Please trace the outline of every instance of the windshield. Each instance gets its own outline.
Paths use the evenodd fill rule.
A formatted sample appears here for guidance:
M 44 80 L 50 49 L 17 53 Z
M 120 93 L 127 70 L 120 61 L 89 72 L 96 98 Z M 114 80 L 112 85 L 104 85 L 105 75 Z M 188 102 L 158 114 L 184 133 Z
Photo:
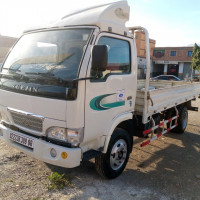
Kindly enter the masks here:
M 79 66 L 81 61 L 82 56 L 86 48 L 87 43 L 93 29 L 85 28 L 75 28 L 73 29 L 57 30 L 53 30 L 41 32 L 32 33 L 22 36 L 9 55 L 2 67 L 1 77 L 1 89 L 3 84 L 2 81 L 5 79 L 16 80 L 14 81 L 20 82 L 20 86 L 14 88 L 20 88 L 22 82 L 31 83 L 42 85 L 63 86 L 61 87 L 67 86 L 68 83 L 77 78 L 79 70 Z
M 78 69 L 82 55 L 88 39 L 90 35 L 91 31 L 90 29 L 69 29 L 67 30 L 61 30 L 42 32 L 35 33 L 24 35 L 15 46 L 3 66 L 2 72 L 6 73 L 11 70 L 12 72 L 16 72 L 19 74 L 27 75 L 40 73 L 47 73 L 64 80 L 71 80 L 77 77 Z

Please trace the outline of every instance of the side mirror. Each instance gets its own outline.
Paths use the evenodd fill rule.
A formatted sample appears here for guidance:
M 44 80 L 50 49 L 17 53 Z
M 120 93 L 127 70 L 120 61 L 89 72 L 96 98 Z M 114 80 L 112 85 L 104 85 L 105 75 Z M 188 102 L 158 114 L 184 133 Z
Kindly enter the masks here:
M 92 70 L 98 73 L 98 72 L 102 72 L 106 70 L 107 66 L 108 58 L 108 53 L 107 46 L 105 45 L 95 45 L 92 50 Z

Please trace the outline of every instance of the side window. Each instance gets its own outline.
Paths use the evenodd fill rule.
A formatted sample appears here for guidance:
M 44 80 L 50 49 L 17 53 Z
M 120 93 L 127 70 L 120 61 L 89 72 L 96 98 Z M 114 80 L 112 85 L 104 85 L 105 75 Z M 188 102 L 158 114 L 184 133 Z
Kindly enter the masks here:
M 99 39 L 98 44 L 105 45 L 107 46 L 108 50 L 108 63 L 106 71 L 103 72 L 101 78 L 101 79 L 105 79 L 111 74 L 126 74 L 130 73 L 131 69 L 130 52 L 130 46 L 128 41 L 126 41 L 114 38 L 104 36 Z

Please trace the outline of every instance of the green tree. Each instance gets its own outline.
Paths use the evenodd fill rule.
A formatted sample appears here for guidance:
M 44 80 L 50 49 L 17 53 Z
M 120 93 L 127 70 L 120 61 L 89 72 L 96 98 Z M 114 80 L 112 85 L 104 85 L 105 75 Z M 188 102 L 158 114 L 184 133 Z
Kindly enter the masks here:
M 192 61 L 191 68 L 194 70 L 198 70 L 200 73 L 200 48 L 195 42 L 194 48 L 193 46 Z

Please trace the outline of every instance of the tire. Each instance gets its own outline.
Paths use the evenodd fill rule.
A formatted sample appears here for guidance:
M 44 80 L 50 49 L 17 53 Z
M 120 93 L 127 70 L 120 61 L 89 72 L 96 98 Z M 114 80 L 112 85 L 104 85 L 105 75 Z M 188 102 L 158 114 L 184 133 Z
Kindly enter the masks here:
M 184 133 L 185 130 L 187 126 L 188 120 L 188 114 L 187 107 L 182 107 L 179 112 L 179 117 L 177 121 L 178 125 L 177 127 L 172 130 L 173 132 L 181 134 Z
M 120 128 L 117 128 L 111 137 L 109 145 L 106 154 L 103 154 L 95 158 L 95 166 L 98 173 L 102 176 L 106 178 L 111 179 L 118 177 L 123 171 L 127 164 L 132 147 L 131 142 L 131 137 L 128 133 L 128 132 Z

